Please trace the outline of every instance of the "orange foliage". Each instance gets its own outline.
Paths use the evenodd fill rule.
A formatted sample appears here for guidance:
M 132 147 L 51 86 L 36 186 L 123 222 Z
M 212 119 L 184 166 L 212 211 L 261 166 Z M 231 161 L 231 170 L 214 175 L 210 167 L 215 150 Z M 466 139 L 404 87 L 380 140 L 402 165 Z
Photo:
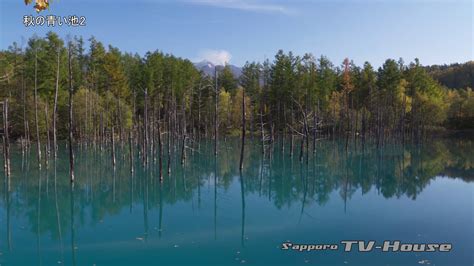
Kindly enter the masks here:
M 39 12 L 48 8 L 49 8 L 49 0 L 35 0 L 35 4 L 34 7 L 37 12 Z M 24 0 L 25 4 L 25 5 L 29 5 L 32 1 L 33 0 Z

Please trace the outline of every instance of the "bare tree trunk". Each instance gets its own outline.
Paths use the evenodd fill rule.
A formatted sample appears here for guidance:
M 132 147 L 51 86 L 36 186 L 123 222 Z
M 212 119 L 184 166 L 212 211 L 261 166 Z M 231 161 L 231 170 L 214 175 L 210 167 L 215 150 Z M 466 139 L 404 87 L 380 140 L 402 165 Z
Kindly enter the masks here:
M 241 148 L 240 161 L 239 168 L 241 174 L 242 172 L 243 167 L 244 151 L 245 144 L 246 126 L 245 107 L 245 90 L 242 90 L 242 133 Z
M 202 89 L 200 85 L 198 95 L 198 115 L 197 132 L 197 136 L 199 142 L 201 138 L 201 132 L 200 128 L 201 124 L 201 89 Z
M 24 136 L 26 143 L 25 148 L 28 148 L 29 146 L 29 136 L 28 123 L 26 115 L 26 94 L 24 80 L 24 74 L 22 71 L 22 84 L 23 110 L 24 129 Z
M 156 147 L 155 134 L 156 136 L 155 127 L 156 129 L 155 124 L 156 117 L 155 113 L 155 108 L 156 102 L 155 104 L 155 100 L 153 97 L 152 104 L 151 117 L 150 121 L 151 133 L 150 142 L 151 142 L 149 146 L 151 147 L 151 161 L 154 165 L 156 161 Z
M 115 171 L 116 162 L 115 149 L 115 142 L 114 138 L 115 139 L 114 135 L 115 135 L 114 127 L 112 124 L 111 129 L 111 149 L 112 155 L 111 153 L 112 157 L 112 165 Z
M 219 96 L 218 89 L 218 75 L 217 68 L 215 68 L 215 102 L 214 125 L 214 139 L 214 153 L 216 157 L 218 153 L 218 100 Z
M 37 148 L 37 152 L 38 166 L 40 170 L 41 168 L 41 147 L 39 130 L 38 119 L 38 104 L 37 85 L 37 48 L 35 48 L 35 67 L 34 86 L 34 92 L 35 112 L 35 122 L 36 128 Z
M 176 145 L 176 143 L 179 139 L 178 135 L 179 129 L 178 119 L 177 108 L 177 100 L 175 95 L 174 94 L 174 90 L 172 91 L 173 105 L 173 136 L 172 134 L 173 140 L 173 146 L 174 152 L 177 152 L 177 147 L 180 144 Z
M 260 124 L 261 142 L 261 149 L 262 155 L 265 155 L 265 136 L 264 132 L 263 115 L 263 103 L 261 103 L 260 110 Z
M 159 174 L 160 182 L 164 181 L 163 180 L 163 152 L 161 134 L 160 117 L 159 115 L 158 118 L 157 124 L 158 132 L 158 136 L 159 154 Z
M 290 137 L 290 158 L 294 157 L 293 156 L 294 146 L 294 136 L 293 132 L 291 132 Z M 291 118 L 291 122 L 293 126 L 294 124 L 294 114 L 292 109 Z
M 72 45 L 73 44 L 69 43 L 68 52 L 68 58 L 69 80 L 69 132 L 69 140 L 68 138 L 69 146 L 69 156 L 70 172 L 70 176 L 71 182 L 74 182 L 74 161 L 73 140 L 73 103 L 72 99 L 73 95 L 72 76 Z
M 313 153 L 316 153 L 316 146 L 318 134 L 319 124 L 319 114 L 320 102 L 318 99 L 318 103 L 315 112 L 314 117 L 314 121 L 313 138 Z
M 168 174 L 171 174 L 171 115 L 169 109 L 168 111 L 168 128 L 167 145 L 167 170 Z
M 89 112 L 90 114 L 89 108 L 90 104 L 89 103 L 89 89 L 86 89 L 85 94 L 85 99 L 86 105 L 85 109 L 84 130 L 85 137 L 84 135 L 84 141 L 86 146 L 87 147 L 90 141 L 89 130 Z
M 130 167 L 130 171 L 133 175 L 134 171 L 134 161 L 133 144 L 132 145 L 133 138 L 132 134 L 133 130 L 133 126 L 130 130 L 129 135 L 129 155 Z
M 281 135 L 282 133 L 281 142 L 281 153 L 284 154 L 285 150 L 285 143 L 287 132 L 287 116 L 286 107 L 284 103 L 282 108 L 283 118 L 283 129 Z M 280 109 L 280 104 L 279 107 Z
M 47 143 L 45 149 L 45 160 L 46 168 L 48 168 L 48 162 L 50 154 L 50 149 L 51 145 L 50 140 L 49 124 L 48 111 L 48 103 L 46 103 L 45 106 L 45 119 L 46 127 L 47 139 Z
M 349 97 L 348 94 L 344 92 L 344 114 L 342 123 L 346 122 L 346 127 L 342 129 L 345 135 L 345 147 L 346 153 L 348 150 L 349 135 L 347 131 L 348 130 L 350 130 L 351 124 L 350 126 L 350 121 L 348 97 Z M 345 120 L 347 121 L 344 121 Z
M 381 115 L 382 117 L 380 105 L 381 103 L 380 97 L 379 95 L 379 99 L 377 103 L 377 130 L 376 128 L 377 134 L 377 148 L 379 148 L 381 144 L 381 134 L 382 130 L 381 125 Z
M 181 160 L 181 161 L 182 166 L 185 162 L 186 158 L 186 140 L 187 136 L 186 127 L 186 115 L 185 110 L 184 101 L 183 99 L 182 107 L 182 111 L 183 127 L 182 132 L 183 130 L 182 143 Z
M 309 159 L 309 132 L 308 119 L 305 113 L 304 120 L 305 118 L 304 125 L 305 132 L 306 150 L 306 162 L 308 165 Z
M 120 95 L 118 95 L 117 98 L 117 103 L 118 121 L 118 125 L 119 141 L 122 148 L 123 146 L 123 132 L 122 127 L 123 123 L 122 119 L 121 104 Z
M 358 125 L 359 117 L 359 110 L 356 110 L 355 113 L 355 119 L 353 121 L 353 137 L 354 143 L 356 146 L 357 142 Z M 354 114 L 353 117 L 354 119 Z
M 304 144 L 305 140 L 303 135 L 301 140 L 300 147 L 300 151 L 299 160 L 302 164 L 303 161 L 304 153 Z
M 405 126 L 406 108 L 406 95 L 404 95 L 403 100 L 403 108 L 402 112 L 401 127 L 402 143 L 404 146 L 405 142 Z
M 104 115 L 102 111 L 100 114 L 100 124 L 99 122 L 100 126 L 99 132 L 100 140 L 100 148 L 101 152 L 103 150 L 103 146 L 105 141 L 104 140 L 104 120 L 103 115 Z
M 60 51 L 58 48 L 57 56 L 57 60 L 56 79 L 55 94 L 54 98 L 53 115 L 53 151 L 54 157 L 56 160 L 57 156 L 57 107 L 58 99 L 59 81 L 59 77 L 60 57 Z
M 3 138 L 4 142 L 4 167 L 5 173 L 7 177 L 10 177 L 10 154 L 9 139 L 9 135 L 8 114 L 8 98 L 6 98 L 3 103 L 3 118 L 4 134 Z
M 361 127 L 362 137 L 362 148 L 364 151 L 365 146 L 366 130 L 366 113 L 365 109 L 366 108 L 362 109 L 362 123 Z
M 144 145 L 143 152 L 143 165 L 146 166 L 148 162 L 147 152 L 148 148 L 148 113 L 148 88 L 145 88 L 144 95 L 144 114 L 143 133 L 144 138 L 143 141 L 143 147 Z

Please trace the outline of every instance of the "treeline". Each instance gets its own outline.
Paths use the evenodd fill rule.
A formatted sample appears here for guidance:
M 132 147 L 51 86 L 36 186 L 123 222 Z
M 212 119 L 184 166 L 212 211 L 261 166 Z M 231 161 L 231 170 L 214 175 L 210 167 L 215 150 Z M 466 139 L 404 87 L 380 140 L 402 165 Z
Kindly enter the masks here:
M 250 134 L 259 137 L 264 145 L 280 138 L 289 140 L 292 148 L 298 138 L 308 150 L 317 139 L 331 135 L 340 135 L 350 139 L 374 137 L 379 144 L 390 138 L 419 140 L 432 130 L 451 125 L 448 119 L 457 118 L 460 126 L 474 116 L 474 98 L 471 89 L 449 90 L 434 80 L 417 60 L 407 65 L 401 60 L 389 59 L 377 70 L 367 62 L 362 66 L 357 66 L 347 58 L 340 66 L 333 65 L 325 56 L 316 58 L 310 54 L 299 56 L 279 51 L 271 61 L 246 63 L 238 81 L 227 67 L 217 73 L 217 78 L 209 77 L 198 71 L 190 61 L 157 51 L 147 53 L 143 56 L 123 52 L 112 46 L 106 47 L 93 37 L 85 42 L 80 36 L 63 40 L 51 32 L 44 37 L 31 37 L 24 49 L 14 42 L 8 50 L 0 51 L 0 96 L 10 101 L 10 136 L 25 143 L 40 139 L 51 148 L 55 134 L 59 140 L 68 138 L 68 99 L 69 87 L 73 92 L 73 108 L 72 131 L 75 141 L 82 143 L 125 143 L 131 138 L 146 156 L 147 150 L 163 152 L 169 143 L 181 143 L 184 148 L 187 140 L 240 134 L 243 124 Z
M 448 101 L 451 105 L 445 125 L 450 128 L 461 129 L 473 129 L 474 125 L 473 106 L 474 106 L 472 88 L 474 88 L 474 61 L 470 61 L 462 64 L 438 65 L 429 66 L 425 67 L 428 73 L 441 84 L 446 87 L 452 89 L 448 91 Z
M 469 61 L 465 63 L 458 63 L 447 65 L 434 65 L 425 67 L 429 74 L 436 80 L 441 84 L 449 88 L 458 89 L 474 88 L 474 61 Z

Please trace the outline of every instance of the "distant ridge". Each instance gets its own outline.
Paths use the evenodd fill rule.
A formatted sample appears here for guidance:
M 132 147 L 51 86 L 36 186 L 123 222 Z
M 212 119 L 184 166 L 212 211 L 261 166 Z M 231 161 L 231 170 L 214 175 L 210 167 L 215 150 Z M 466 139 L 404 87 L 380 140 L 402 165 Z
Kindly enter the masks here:
M 470 61 L 463 63 L 456 63 L 448 65 L 437 65 L 425 66 L 425 68 L 430 75 L 441 84 L 449 88 L 456 89 L 474 88 L 474 61 Z

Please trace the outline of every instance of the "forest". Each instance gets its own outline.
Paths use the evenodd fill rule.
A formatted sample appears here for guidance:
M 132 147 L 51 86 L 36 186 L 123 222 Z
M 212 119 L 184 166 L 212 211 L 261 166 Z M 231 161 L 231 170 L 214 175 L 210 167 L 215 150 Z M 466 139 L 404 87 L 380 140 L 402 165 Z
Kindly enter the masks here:
M 463 64 L 458 63 L 447 65 L 436 65 L 426 66 L 425 68 L 429 74 L 433 76 L 434 79 L 438 81 L 443 85 L 449 88 L 459 88 L 457 89 L 465 88 L 474 88 L 474 61 L 470 61 Z
M 441 80 L 449 79 L 444 68 L 431 68 L 422 66 L 418 59 L 407 64 L 402 60 L 387 59 L 377 70 L 367 61 L 360 67 L 348 58 L 336 66 L 325 56 L 316 57 L 311 54 L 297 55 L 279 50 L 273 59 L 262 62 L 247 62 L 243 68 L 241 77 L 237 79 L 227 66 L 211 77 L 198 71 L 191 61 L 157 51 L 147 53 L 143 56 L 122 52 L 114 46 L 106 46 L 93 37 L 86 41 L 81 37 L 68 37 L 63 40 L 56 33 L 50 32 L 43 37 L 33 36 L 23 48 L 15 42 L 6 50 L 0 52 L 0 97 L 9 101 L 9 136 L 26 147 L 35 141 L 38 149 L 56 155 L 57 142 L 68 139 L 78 143 L 98 145 L 119 142 L 136 144 L 145 158 L 157 156 L 161 158 L 166 145 L 178 143 L 184 151 L 187 144 L 203 138 L 216 139 L 216 153 L 218 137 L 250 135 L 261 140 L 264 154 L 266 145 L 278 139 L 289 140 L 291 152 L 300 139 L 301 151 L 316 150 L 316 140 L 330 136 L 346 137 L 346 148 L 349 140 L 370 138 L 383 145 L 388 139 L 419 141 L 434 132 L 450 129 L 471 129 L 474 123 L 474 96 L 468 82 L 458 82 L 462 88 L 447 88 Z M 466 63 L 467 69 L 472 69 L 472 62 Z M 158 146 L 159 154 L 154 154 Z

